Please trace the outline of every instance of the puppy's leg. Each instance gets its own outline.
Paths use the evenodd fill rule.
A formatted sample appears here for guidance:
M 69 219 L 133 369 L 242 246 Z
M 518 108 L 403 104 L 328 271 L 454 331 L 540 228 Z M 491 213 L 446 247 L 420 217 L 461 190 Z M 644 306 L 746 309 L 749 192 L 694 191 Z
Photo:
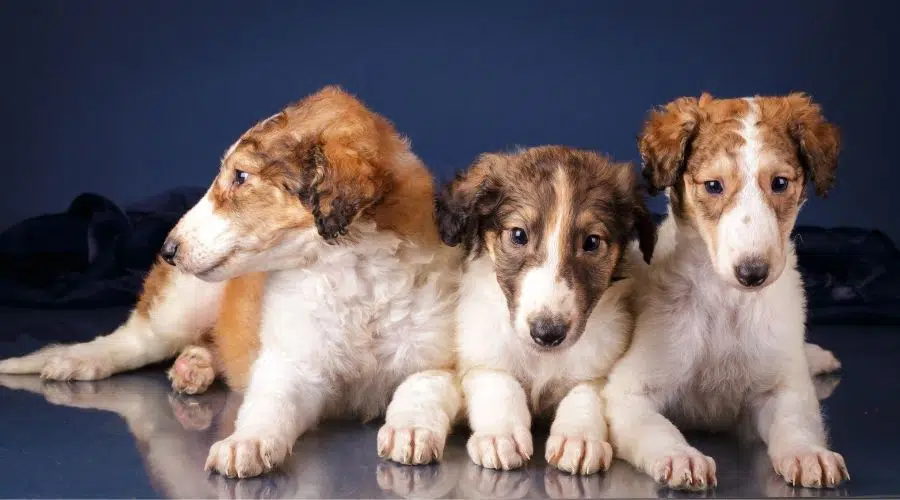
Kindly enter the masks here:
M 447 370 L 431 370 L 416 373 L 407 378 L 397 389 L 386 411 L 385 423 L 378 432 L 377 447 L 379 456 L 404 464 L 425 464 L 442 459 L 446 439 L 461 407 L 461 394 L 453 373 Z
M 552 424 L 546 447 L 546 459 L 549 464 L 572 474 L 581 474 L 585 475 L 607 470 L 612 460 L 612 447 L 608 442 L 604 403 L 601 394 L 601 385 L 594 383 L 582 383 L 573 388 L 561 401 Z
M 849 480 L 849 474 L 842 456 L 827 449 L 824 428 L 812 381 L 807 373 L 799 369 L 786 376 L 782 385 L 771 392 L 760 397 L 752 403 L 752 411 L 758 432 L 768 447 L 769 456 L 776 472 L 792 485 L 816 488 L 837 486 L 842 480 Z
M 475 369 L 465 375 L 462 382 L 468 412 L 469 424 L 473 433 L 467 444 L 468 453 L 473 462 L 487 468 L 509 470 L 521 467 L 529 460 L 533 452 L 533 443 L 530 431 L 531 417 L 524 390 L 515 378 L 505 372 L 489 370 Z
M 716 486 L 716 465 L 712 459 L 689 445 L 684 437 L 673 424 L 660 413 L 660 407 L 654 399 L 636 389 L 629 390 L 619 386 L 612 379 L 605 392 L 610 435 L 616 455 L 653 477 L 656 481 L 674 489 L 700 490 Z M 633 377 L 621 377 L 633 380 L 639 380 Z
M 224 283 L 205 282 L 158 261 L 145 281 L 142 295 L 137 306 L 126 321 L 112 333 L 82 344 L 50 346 L 29 355 L 0 361 L 0 374 L 39 374 L 46 379 L 61 380 L 92 380 L 104 378 L 116 373 L 133 369 L 168 358 L 196 339 L 213 325 Z
M 250 381 L 238 414 L 234 432 L 229 437 L 212 445 L 205 468 L 226 476 L 243 478 L 256 476 L 268 472 L 284 463 L 297 439 L 301 434 L 317 423 L 321 414 L 327 392 L 327 382 L 312 363 L 287 357 L 281 346 L 269 347 L 264 343 L 259 356 L 253 366 Z
M 816 344 L 810 343 L 805 343 L 804 348 L 810 375 L 814 376 L 826 373 L 830 373 L 841 369 L 841 363 L 831 351 L 827 350 Z

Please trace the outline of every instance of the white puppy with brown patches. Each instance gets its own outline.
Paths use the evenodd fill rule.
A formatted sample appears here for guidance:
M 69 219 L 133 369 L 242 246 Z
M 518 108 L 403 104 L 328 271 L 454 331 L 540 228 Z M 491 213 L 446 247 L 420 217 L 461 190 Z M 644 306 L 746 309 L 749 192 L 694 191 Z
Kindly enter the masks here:
M 823 423 L 810 374 L 836 369 L 839 365 L 830 352 L 805 342 L 805 297 L 790 236 L 810 178 L 821 195 L 833 184 L 839 146 L 838 132 L 805 95 L 716 100 L 706 94 L 699 98 L 681 98 L 650 114 L 639 142 L 646 176 L 655 190 L 667 190 L 670 214 L 660 229 L 658 243 L 650 266 L 634 266 L 636 320 L 632 344 L 612 372 L 605 391 L 612 442 L 617 455 L 672 488 L 700 490 L 716 485 L 715 462 L 689 445 L 677 427 L 716 430 L 747 422 L 767 445 L 774 469 L 792 484 L 810 487 L 833 487 L 849 477 L 842 457 L 828 449 Z
M 429 463 L 442 457 L 445 440 L 462 402 L 454 372 L 453 311 L 458 280 L 459 252 L 442 244 L 432 216 L 433 186 L 429 172 L 389 122 L 340 89 L 329 86 L 248 130 L 228 151 L 207 195 L 178 222 L 161 250 L 162 260 L 151 269 L 139 302 L 127 322 L 111 334 L 80 345 L 52 347 L 24 357 L 0 362 L 0 373 L 39 373 L 49 379 L 95 379 L 164 359 L 184 350 L 171 373 L 175 387 L 192 393 L 204 390 L 216 374 L 224 375 L 231 388 L 246 391 L 233 434 L 212 446 L 206 467 L 227 476 L 252 477 L 283 464 L 298 437 L 323 419 L 355 417 L 366 421 L 385 414 L 377 445 L 379 455 L 407 464 Z M 213 354 L 201 345 L 205 336 L 211 340 Z
M 633 169 L 627 164 L 616 164 L 597 154 L 561 147 L 549 146 L 529 149 L 513 154 L 485 154 L 447 186 L 436 201 L 438 223 L 444 243 L 463 246 L 467 255 L 457 311 L 459 370 L 472 434 L 467 447 L 472 461 L 485 467 L 508 470 L 523 466 L 534 452 L 530 430 L 533 415 L 546 418 L 555 414 L 546 448 L 547 462 L 573 474 L 590 474 L 607 468 L 612 458 L 601 395 L 604 377 L 626 346 L 631 320 L 623 300 L 630 286 L 628 280 L 612 283 L 614 274 L 625 265 L 621 258 L 636 230 L 648 259 L 652 249 L 655 227 L 650 218 Z

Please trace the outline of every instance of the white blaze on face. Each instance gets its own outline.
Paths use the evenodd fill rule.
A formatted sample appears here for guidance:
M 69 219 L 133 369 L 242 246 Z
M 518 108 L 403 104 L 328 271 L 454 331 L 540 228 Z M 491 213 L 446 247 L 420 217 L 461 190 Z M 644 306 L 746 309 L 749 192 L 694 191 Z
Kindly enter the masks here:
M 719 275 L 735 283 L 735 268 L 744 260 L 750 258 L 760 258 L 769 263 L 778 253 L 780 233 L 776 214 L 766 201 L 766 195 L 761 189 L 758 178 L 763 157 L 763 146 L 758 124 L 760 118 L 758 102 L 748 97 L 749 110 L 743 119 L 740 134 L 744 140 L 736 160 L 738 173 L 741 179 L 741 187 L 729 209 L 721 215 L 717 231 L 716 267 Z
M 221 260 L 231 252 L 235 243 L 235 237 L 230 221 L 216 212 L 211 196 L 212 187 L 202 199 L 181 218 L 169 236 L 178 242 L 178 251 L 176 262 L 183 271 L 192 274 L 205 272 L 211 267 L 221 263 Z
M 232 154 L 243 139 L 249 132 L 256 128 L 264 126 L 267 123 L 281 114 L 281 112 L 274 114 L 258 123 L 253 127 L 239 137 L 225 152 L 222 158 L 222 162 L 226 159 Z
M 576 305 L 574 290 L 560 277 L 561 253 L 570 250 L 562 247 L 563 232 L 567 225 L 567 219 L 573 216 L 568 208 L 571 195 L 565 173 L 562 169 L 557 169 L 553 184 L 556 197 L 556 204 L 553 221 L 548 232 L 544 234 L 541 243 L 544 251 L 545 259 L 540 265 L 526 271 L 519 290 L 518 304 L 515 322 L 517 330 L 524 335 L 529 335 L 530 329 L 529 320 L 533 320 L 544 314 L 572 322 Z

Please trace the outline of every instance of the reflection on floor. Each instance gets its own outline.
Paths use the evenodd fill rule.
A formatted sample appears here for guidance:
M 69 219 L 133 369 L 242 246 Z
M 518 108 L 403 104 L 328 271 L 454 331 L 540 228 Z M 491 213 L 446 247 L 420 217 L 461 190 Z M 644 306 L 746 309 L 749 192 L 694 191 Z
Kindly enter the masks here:
M 660 489 L 651 479 L 619 461 L 606 473 L 585 477 L 572 476 L 547 467 L 540 460 L 543 450 L 536 450 L 534 462 L 524 471 L 496 472 L 473 465 L 465 455 L 463 429 L 450 442 L 443 464 L 412 468 L 379 460 L 374 451 L 376 426 L 349 422 L 328 424 L 298 440 L 291 461 L 280 472 L 260 479 L 232 480 L 202 472 L 209 445 L 231 432 L 241 396 L 218 388 L 207 394 L 193 398 L 173 395 L 165 378 L 158 371 L 122 375 L 98 382 L 63 383 L 45 382 L 36 377 L 0 376 L 0 386 L 41 395 L 48 403 L 74 408 L 112 412 L 124 419 L 142 457 L 152 487 L 160 496 L 183 498 L 251 498 L 424 497 L 535 498 L 655 497 L 676 494 Z M 764 450 L 758 445 L 743 444 L 736 438 L 699 436 L 692 439 L 719 461 L 719 486 L 714 496 L 791 496 L 819 493 L 789 487 L 773 473 Z M 839 385 L 838 377 L 818 379 L 819 396 L 826 397 Z M 846 489 L 826 492 L 831 495 L 847 494 Z M 32 411 L 41 411 L 39 406 L 31 405 Z
M 279 472 L 263 478 L 237 481 L 206 474 L 203 469 L 209 445 L 230 432 L 241 398 L 220 388 L 200 397 L 174 397 L 160 367 L 92 383 L 46 383 L 34 377 L 3 377 L 0 386 L 0 497 L 118 498 L 122 497 L 241 498 L 382 498 L 405 497 L 549 498 L 697 496 L 660 489 L 652 480 L 618 460 L 607 473 L 578 478 L 547 468 L 542 458 L 546 429 L 535 428 L 535 457 L 525 470 L 505 473 L 486 470 L 471 464 L 465 453 L 466 430 L 460 429 L 450 439 L 443 463 L 425 467 L 406 467 L 379 460 L 374 449 L 378 424 L 332 423 L 302 437 L 295 446 L 291 461 Z M 775 475 L 762 447 L 730 436 L 690 435 L 689 440 L 718 461 L 719 488 L 705 496 L 726 497 L 884 496 L 900 494 L 900 431 L 900 328 L 837 327 L 812 327 L 810 338 L 835 352 L 844 364 L 841 376 L 817 380 L 834 448 L 846 458 L 853 480 L 839 489 L 821 491 L 790 487 Z M 50 311 L 0 308 L 0 357 L 23 354 L 51 341 L 88 339 L 119 324 L 128 310 L 88 310 Z

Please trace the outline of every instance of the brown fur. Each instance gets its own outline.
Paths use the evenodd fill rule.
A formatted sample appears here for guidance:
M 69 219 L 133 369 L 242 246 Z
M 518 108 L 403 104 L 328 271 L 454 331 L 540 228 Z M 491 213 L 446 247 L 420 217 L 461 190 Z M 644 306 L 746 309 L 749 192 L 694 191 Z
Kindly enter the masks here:
M 650 114 L 639 141 L 639 147 L 644 166 L 644 174 L 656 192 L 669 188 L 673 212 L 682 220 L 696 226 L 711 240 L 715 240 L 715 229 L 719 218 L 733 206 L 735 193 L 742 187 L 740 177 L 735 171 L 736 157 L 745 140 L 740 136 L 741 121 L 751 109 L 745 99 L 716 99 L 705 93 L 699 99 L 687 97 L 677 99 Z M 805 182 L 812 178 L 818 194 L 824 196 L 833 184 L 840 141 L 837 127 L 825 121 L 818 106 L 806 94 L 795 93 L 782 97 L 758 97 L 760 135 L 764 158 L 757 181 L 779 220 L 783 231 L 789 232 L 805 194 Z M 789 180 L 787 192 L 772 193 L 771 182 L 777 175 Z M 721 180 L 724 190 L 722 194 L 711 195 L 705 191 L 704 181 Z
M 155 302 L 164 292 L 169 283 L 173 268 L 165 263 L 161 259 L 157 258 L 148 275 L 143 283 L 141 293 L 135 309 L 137 313 L 144 317 L 149 317 L 149 313 Z
M 218 211 L 232 220 L 236 220 L 253 233 L 278 235 L 288 230 L 310 227 L 314 224 L 325 239 L 335 239 L 343 235 L 351 223 L 358 218 L 374 220 L 381 229 L 395 231 L 411 239 L 432 243 L 437 242 L 437 234 L 428 213 L 422 214 L 421 203 L 432 198 L 432 180 L 426 169 L 401 167 L 391 163 L 409 147 L 387 119 L 370 111 L 358 100 L 336 87 L 326 87 L 317 93 L 287 108 L 270 120 L 262 122 L 247 132 L 224 161 L 219 175 L 213 186 L 213 195 Z M 249 174 L 247 181 L 240 185 L 235 182 L 238 170 Z M 274 239 L 263 239 L 262 249 Z M 239 211 L 243 217 L 232 216 Z
M 216 324 L 211 336 L 213 354 L 216 359 L 227 384 L 232 389 L 241 391 L 245 389 L 249 381 L 250 368 L 258 353 L 260 345 L 258 332 L 261 316 L 262 297 L 267 277 L 265 273 L 253 273 L 230 280 L 226 285 L 222 301 L 223 306 L 218 313 Z
M 452 245 L 462 243 L 472 256 L 487 251 L 492 258 L 500 287 L 507 299 L 511 316 L 516 314 L 518 290 L 525 272 L 549 259 L 540 241 L 550 234 L 560 214 L 563 222 L 559 257 L 562 269 L 566 270 L 561 277 L 573 287 L 581 314 L 573 326 L 580 330 L 603 291 L 608 287 L 625 248 L 637 230 L 642 248 L 648 261 L 655 237 L 655 228 L 644 203 L 644 198 L 630 164 L 615 163 L 595 153 L 558 146 L 530 148 L 517 154 L 484 154 L 443 191 L 436 201 L 437 216 L 444 241 Z M 601 243 L 597 251 L 583 251 L 584 240 L 592 235 L 599 237 Z M 528 243 L 521 246 L 514 243 L 512 235 L 515 228 L 522 228 L 528 235 Z

